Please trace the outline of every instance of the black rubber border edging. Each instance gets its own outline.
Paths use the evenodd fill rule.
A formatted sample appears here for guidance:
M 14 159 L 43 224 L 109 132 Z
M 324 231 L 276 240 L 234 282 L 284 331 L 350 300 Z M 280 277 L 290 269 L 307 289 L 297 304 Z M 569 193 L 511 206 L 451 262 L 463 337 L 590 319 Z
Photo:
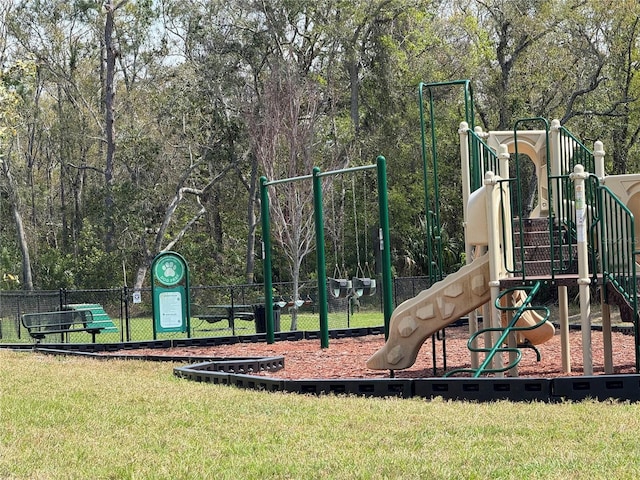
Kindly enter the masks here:
M 109 344 L 1 344 L 0 348 L 35 351 L 47 354 L 87 356 L 100 359 L 135 359 L 153 361 L 186 362 L 187 366 L 174 368 L 174 376 L 190 380 L 263 391 L 318 395 L 332 394 L 371 397 L 386 397 L 458 400 L 481 402 L 504 400 L 519 402 L 537 401 L 550 403 L 591 399 L 599 401 L 613 400 L 635 402 L 640 401 L 640 374 L 559 377 L 555 378 L 419 378 L 414 379 L 392 378 L 359 379 L 301 379 L 293 380 L 274 378 L 255 374 L 276 372 L 284 367 L 284 357 L 212 357 L 114 354 L 104 355 L 99 353 L 123 351 L 145 348 L 164 348 L 191 346 L 209 346 L 266 341 L 266 334 L 128 342 Z M 383 327 L 330 330 L 330 337 L 335 339 L 384 333 Z M 293 341 L 304 339 L 319 339 L 319 332 L 276 332 L 276 340 Z
M 226 384 L 249 389 L 318 395 L 329 394 L 371 397 L 388 397 L 457 400 L 484 402 L 502 400 L 517 402 L 538 402 L 553 403 L 567 401 L 579 401 L 590 399 L 601 401 L 612 400 L 636 402 L 640 400 L 640 374 L 591 376 L 586 377 L 532 378 L 428 378 L 406 379 L 399 378 L 361 379 L 312 379 L 290 380 L 235 373 L 223 374 L 210 366 L 215 363 L 206 363 L 174 368 L 174 374 L 178 377 L 194 381 Z

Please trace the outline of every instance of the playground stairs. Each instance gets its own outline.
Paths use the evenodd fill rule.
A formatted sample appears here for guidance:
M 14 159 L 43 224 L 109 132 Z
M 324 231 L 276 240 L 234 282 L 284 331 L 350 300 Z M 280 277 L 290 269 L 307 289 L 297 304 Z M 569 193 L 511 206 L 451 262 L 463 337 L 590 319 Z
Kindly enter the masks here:
M 520 280 L 533 279 L 538 280 L 547 278 L 552 279 L 558 276 L 562 278 L 576 278 L 578 270 L 576 245 L 568 242 L 571 237 L 565 226 L 554 225 L 553 231 L 550 231 L 549 219 L 545 218 L 520 219 L 516 218 L 513 222 L 513 277 Z

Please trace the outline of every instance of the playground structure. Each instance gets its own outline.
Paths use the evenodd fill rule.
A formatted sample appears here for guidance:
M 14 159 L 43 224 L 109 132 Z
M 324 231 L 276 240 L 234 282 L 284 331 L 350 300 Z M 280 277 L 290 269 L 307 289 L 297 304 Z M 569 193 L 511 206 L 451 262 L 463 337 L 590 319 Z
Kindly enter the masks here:
M 428 242 L 433 270 L 429 274 L 435 282 L 429 289 L 397 306 L 390 318 L 387 343 L 367 361 L 368 368 L 393 371 L 410 367 L 426 339 L 463 316 L 469 315 L 471 369 L 464 369 L 475 377 L 485 374 L 516 376 L 521 347 L 543 343 L 555 335 L 555 328 L 549 321 L 549 309 L 535 303 L 536 294 L 543 284 L 557 288 L 563 372 L 571 372 L 569 351 L 568 286 L 577 286 L 579 290 L 584 375 L 592 375 L 590 285 L 600 286 L 604 345 L 604 372 L 613 373 L 610 307 L 617 304 L 623 319 L 634 324 L 636 367 L 638 372 L 638 319 L 636 273 L 636 228 L 633 216 L 640 214 L 640 175 L 606 175 L 604 165 L 605 152 L 601 142 L 595 142 L 592 152 L 555 119 L 550 124 L 542 117 L 519 120 L 512 131 L 484 131 L 474 125 L 473 97 L 469 80 L 419 85 L 419 90 L 428 232 L 435 232 Z M 466 266 L 446 277 L 442 276 L 438 187 L 438 157 L 433 92 L 439 88 L 461 86 L 464 92 L 465 118 L 459 127 Z M 536 177 L 535 207 L 530 211 L 523 195 L 525 163 L 530 160 Z M 431 162 L 429 166 L 423 94 L 429 94 L 431 142 Z M 477 310 L 482 308 L 483 328 L 479 329 Z

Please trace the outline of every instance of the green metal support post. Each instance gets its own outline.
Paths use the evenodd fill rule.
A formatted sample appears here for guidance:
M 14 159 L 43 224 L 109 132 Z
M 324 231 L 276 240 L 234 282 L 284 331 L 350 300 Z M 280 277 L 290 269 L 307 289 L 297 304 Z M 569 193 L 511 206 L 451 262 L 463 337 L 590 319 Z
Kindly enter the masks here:
M 386 159 L 382 156 L 378 156 L 377 161 L 378 190 L 379 202 L 380 230 L 380 243 L 382 263 L 383 302 L 385 334 L 385 339 L 388 339 L 390 321 L 393 308 L 393 291 L 391 263 L 389 225 L 387 182 L 386 167 Z
M 425 201 L 425 218 L 427 230 L 427 254 L 429 259 L 428 270 L 431 283 L 442 280 L 443 276 L 442 266 L 443 266 L 440 210 L 438 161 L 437 156 L 437 132 L 434 105 L 433 88 L 448 87 L 459 85 L 463 87 L 465 113 L 465 119 L 470 129 L 474 130 L 474 106 L 471 85 L 469 80 L 456 80 L 447 82 L 427 83 L 421 82 L 418 87 L 419 106 L 421 137 L 421 147 L 423 167 L 423 177 Z M 470 170 L 471 192 L 482 186 L 482 174 L 477 163 L 478 156 L 474 154 L 475 144 L 471 144 L 472 150 Z M 427 90 L 429 99 L 429 121 L 431 136 L 431 172 L 429 172 L 429 166 L 426 137 L 426 121 L 424 109 L 424 90 Z M 430 194 L 431 189 L 433 193 L 433 200 Z M 431 179 L 432 187 L 428 184 Z
M 267 178 L 263 176 L 260 180 L 261 215 L 262 237 L 262 253 L 263 261 L 264 283 L 265 316 L 266 330 L 266 338 L 268 344 L 273 344 L 275 340 L 274 335 L 273 302 L 272 279 L 271 243 L 270 234 L 269 197 L 267 187 Z
M 318 285 L 318 297 L 320 309 L 320 322 L 321 348 L 328 348 L 329 344 L 328 321 L 328 314 L 327 283 L 325 257 L 324 222 L 323 217 L 323 204 L 322 187 L 319 167 L 313 167 L 314 212 L 316 243 L 317 271 Z

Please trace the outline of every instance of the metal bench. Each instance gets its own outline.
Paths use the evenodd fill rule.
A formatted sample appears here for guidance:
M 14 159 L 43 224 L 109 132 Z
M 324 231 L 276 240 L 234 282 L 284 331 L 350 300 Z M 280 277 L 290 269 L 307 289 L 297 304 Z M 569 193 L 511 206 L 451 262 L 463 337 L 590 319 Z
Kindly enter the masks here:
M 101 325 L 94 324 L 92 314 L 90 310 L 79 311 L 69 310 L 67 311 L 43 312 L 23 314 L 21 318 L 22 324 L 32 338 L 38 343 L 44 339 L 47 335 L 57 334 L 61 334 L 61 341 L 64 341 L 65 335 L 72 332 L 89 332 L 92 336 L 92 342 L 95 343 L 95 335 L 103 331 L 105 327 Z

